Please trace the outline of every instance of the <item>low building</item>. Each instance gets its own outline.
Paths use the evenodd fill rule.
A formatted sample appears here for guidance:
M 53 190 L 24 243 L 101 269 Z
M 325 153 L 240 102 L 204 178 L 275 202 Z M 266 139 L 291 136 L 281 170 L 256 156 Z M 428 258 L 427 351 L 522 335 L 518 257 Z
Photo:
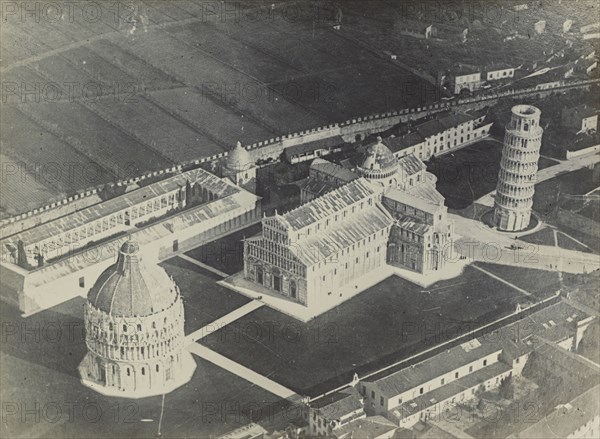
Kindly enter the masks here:
M 341 166 L 323 159 L 317 158 L 311 164 L 309 170 L 309 177 L 300 183 L 301 189 L 301 203 L 304 204 L 345 184 L 360 177 L 354 172 Z
M 567 403 L 558 405 L 552 412 L 522 431 L 517 434 L 509 436 L 509 439 L 536 439 L 559 438 L 596 438 L 600 437 L 600 407 L 599 402 L 600 386 L 595 386 Z
M 576 134 L 585 133 L 596 132 L 598 127 L 598 112 L 593 108 L 586 104 L 581 104 L 573 107 L 564 108 L 561 112 L 561 125 L 565 128 L 575 131 Z
M 480 89 L 481 87 L 481 70 L 474 67 L 460 66 L 451 70 L 449 75 L 448 75 L 450 83 L 450 89 L 453 94 L 457 95 L 464 91 L 471 93 Z
M 421 123 L 415 126 L 411 132 L 403 136 L 397 137 L 390 137 L 384 140 L 384 144 L 393 152 L 396 157 L 401 157 L 412 154 L 422 160 L 428 160 L 433 156 L 460 148 L 466 145 L 483 139 L 489 135 L 492 123 L 484 123 L 485 116 L 476 116 L 458 113 L 449 115 Z
M 217 439 L 262 439 L 267 437 L 267 430 L 255 423 L 250 423 L 229 432 L 218 437 Z
M 515 68 L 509 65 L 503 64 L 493 64 L 485 68 L 486 81 L 493 81 L 511 78 L 514 78 Z
M 422 39 L 430 39 L 433 35 L 433 25 L 429 23 L 425 23 L 413 20 L 397 20 L 394 25 L 394 30 L 401 35 L 408 36 L 415 38 Z
M 299 163 L 328 155 L 334 153 L 342 151 L 347 144 L 340 135 L 329 137 L 321 139 L 307 142 L 290 146 L 284 149 L 284 157 L 287 162 L 291 164 Z
M 337 439 L 389 439 L 394 438 L 395 433 L 399 427 L 389 420 L 382 416 L 372 416 L 366 418 L 356 419 L 332 432 L 331 437 Z
M 521 374 L 531 358 L 548 358 L 553 365 L 555 357 L 560 364 L 548 367 L 566 367 L 575 355 L 571 351 L 576 349 L 581 338 L 595 317 L 573 304 L 561 301 L 513 323 L 451 348 L 415 364 L 391 373 L 384 372 L 359 382 L 358 388 L 364 398 L 366 414 L 384 416 L 402 428 L 410 428 L 418 422 L 441 416 L 443 411 L 454 404 L 474 399 L 479 393 L 496 388 L 508 377 Z M 546 349 L 553 349 L 561 354 L 542 352 Z M 593 371 L 590 366 L 587 370 Z
M 309 425 L 307 434 L 312 437 L 325 437 L 330 438 L 334 437 L 346 437 L 347 427 L 351 425 L 355 426 L 354 421 L 366 418 L 366 414 L 363 408 L 363 397 L 353 386 L 348 388 L 328 395 L 319 399 L 310 405 L 309 410 Z M 338 436 L 338 432 L 342 434 Z

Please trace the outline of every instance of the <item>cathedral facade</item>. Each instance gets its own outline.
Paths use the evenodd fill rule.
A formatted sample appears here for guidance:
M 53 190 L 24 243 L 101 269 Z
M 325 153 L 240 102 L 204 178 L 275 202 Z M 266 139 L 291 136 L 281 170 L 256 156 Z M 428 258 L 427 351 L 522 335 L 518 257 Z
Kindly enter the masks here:
M 345 287 L 356 288 L 358 282 L 373 271 L 388 264 L 420 273 L 442 270 L 445 265 L 445 252 L 452 240 L 453 225 L 448 219 L 443 197 L 435 188 L 435 176 L 427 172 L 424 163 L 412 154 L 397 159 L 380 138 L 368 146 L 360 161 L 354 167 L 344 166 L 316 158 L 309 169 L 309 176 L 301 185 L 301 206 L 287 213 L 263 218 L 261 234 L 244 240 L 244 278 L 307 307 L 316 301 L 340 303 L 344 300 Z
M 191 354 L 184 349 L 184 308 L 178 288 L 164 270 L 158 266 L 148 267 L 142 262 L 137 243 L 131 240 L 122 244 L 117 262 L 103 273 L 89 291 L 84 314 L 87 352 L 79 367 L 82 383 L 103 394 L 133 398 L 143 397 L 167 393 L 190 380 L 196 366 Z

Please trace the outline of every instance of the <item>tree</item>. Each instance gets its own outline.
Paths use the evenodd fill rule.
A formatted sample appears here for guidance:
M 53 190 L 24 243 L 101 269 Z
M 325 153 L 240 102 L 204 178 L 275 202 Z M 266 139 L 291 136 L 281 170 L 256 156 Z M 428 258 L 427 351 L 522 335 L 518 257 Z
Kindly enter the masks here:
M 24 244 L 22 240 L 19 240 L 17 246 L 17 265 L 23 268 L 28 268 L 29 265 L 27 260 L 25 248 Z
M 513 399 L 514 395 L 514 387 L 512 381 L 512 375 L 509 375 L 509 376 L 503 379 L 499 387 L 499 393 L 502 398 L 510 400 Z

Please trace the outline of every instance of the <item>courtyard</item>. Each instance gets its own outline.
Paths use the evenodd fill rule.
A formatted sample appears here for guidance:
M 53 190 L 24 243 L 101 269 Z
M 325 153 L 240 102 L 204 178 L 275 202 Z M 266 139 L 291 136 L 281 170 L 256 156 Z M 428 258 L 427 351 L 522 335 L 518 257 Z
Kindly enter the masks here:
M 301 394 L 313 396 L 350 382 L 354 373 L 361 375 L 412 355 L 514 312 L 518 303 L 524 304 L 529 300 L 518 290 L 468 266 L 460 277 L 436 283 L 426 289 L 396 276 L 390 277 L 344 303 L 305 324 L 279 312 L 264 306 L 204 338 L 202 343 L 213 350 Z

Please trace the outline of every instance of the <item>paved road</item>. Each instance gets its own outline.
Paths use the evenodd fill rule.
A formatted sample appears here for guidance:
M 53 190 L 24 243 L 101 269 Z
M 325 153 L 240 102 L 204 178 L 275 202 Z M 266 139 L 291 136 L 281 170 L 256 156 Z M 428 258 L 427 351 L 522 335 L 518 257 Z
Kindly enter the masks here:
M 523 248 L 519 250 L 509 249 L 515 243 L 513 234 L 500 233 L 483 224 L 477 219 L 470 219 L 454 214 L 450 214 L 450 218 L 455 222 L 455 232 L 461 236 L 456 242 L 456 251 L 460 254 L 477 261 L 490 262 L 505 265 L 521 266 L 545 270 L 549 269 L 573 273 L 589 272 L 600 268 L 600 256 L 596 254 L 559 248 L 559 246 L 548 246 L 524 243 L 519 243 Z M 565 172 L 571 172 L 600 162 L 600 154 L 590 154 L 561 162 L 554 166 L 540 170 L 537 176 L 539 182 L 545 181 Z M 493 207 L 493 197 L 494 191 L 477 200 L 476 204 Z
M 470 219 L 454 214 L 449 214 L 450 219 L 455 222 L 455 231 L 460 237 L 455 241 L 454 252 L 476 261 L 546 270 L 557 270 L 572 273 L 590 272 L 600 268 L 600 255 L 557 247 L 520 242 L 521 249 L 513 250 L 509 247 L 515 244 L 514 235 L 498 232 L 475 219 Z M 453 260 L 458 256 L 450 254 L 449 261 Z

